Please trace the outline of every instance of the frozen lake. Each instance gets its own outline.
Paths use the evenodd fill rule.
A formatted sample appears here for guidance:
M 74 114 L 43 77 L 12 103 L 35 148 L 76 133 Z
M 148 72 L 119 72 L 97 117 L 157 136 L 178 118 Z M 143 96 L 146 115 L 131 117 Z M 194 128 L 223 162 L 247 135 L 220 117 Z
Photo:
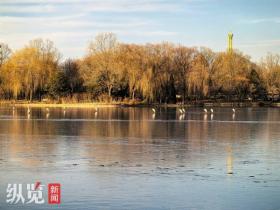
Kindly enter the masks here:
M 65 110 L 61 108 L 52 108 L 48 111 L 44 108 L 33 108 L 27 115 L 27 109 L 2 107 L 0 111 L 0 209 L 74 209 L 195 209 L 199 210 L 210 209 L 245 210 L 249 209 L 260 210 L 280 210 L 280 109 L 266 108 L 247 108 L 237 109 L 235 115 L 230 108 L 214 108 L 214 114 L 205 114 L 202 108 L 191 108 L 186 110 L 186 115 L 180 115 L 177 108 L 157 109 L 155 116 L 150 108 L 99 108 L 97 113 L 94 109 L 69 108 Z M 6 190 L 9 183 L 26 184 L 41 181 L 44 186 L 44 204 L 6 204 Z M 48 205 L 47 183 L 60 183 L 62 188 L 61 205 Z

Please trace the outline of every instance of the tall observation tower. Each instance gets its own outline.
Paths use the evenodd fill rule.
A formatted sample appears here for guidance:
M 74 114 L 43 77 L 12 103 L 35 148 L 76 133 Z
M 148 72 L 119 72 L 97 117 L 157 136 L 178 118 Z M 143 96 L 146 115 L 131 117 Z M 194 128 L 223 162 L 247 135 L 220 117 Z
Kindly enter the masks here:
M 231 53 L 233 52 L 233 34 L 231 31 L 228 35 L 228 52 Z

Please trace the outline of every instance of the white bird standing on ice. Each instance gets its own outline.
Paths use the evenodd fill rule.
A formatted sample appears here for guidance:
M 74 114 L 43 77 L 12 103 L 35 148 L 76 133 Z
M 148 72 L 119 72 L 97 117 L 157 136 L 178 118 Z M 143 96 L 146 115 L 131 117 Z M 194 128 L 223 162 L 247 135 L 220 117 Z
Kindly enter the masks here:
M 65 117 L 66 111 L 66 107 L 64 105 L 63 110 L 63 114 Z
M 208 113 L 207 109 L 204 109 L 204 112 L 207 113 Z
M 98 112 L 98 108 L 96 106 L 95 108 L 94 117 L 97 118 Z
M 27 118 L 30 119 L 31 114 L 31 110 L 28 106 L 27 113 Z
M 156 109 L 154 108 L 152 108 L 152 113 L 153 111 L 152 118 L 154 121 L 156 114 Z
M 184 114 L 184 113 L 183 109 L 179 108 L 179 110 L 180 114 Z
M 179 116 L 179 120 L 184 120 L 185 116 L 186 115 L 182 114 Z
M 15 114 L 15 106 L 13 106 L 13 117 Z

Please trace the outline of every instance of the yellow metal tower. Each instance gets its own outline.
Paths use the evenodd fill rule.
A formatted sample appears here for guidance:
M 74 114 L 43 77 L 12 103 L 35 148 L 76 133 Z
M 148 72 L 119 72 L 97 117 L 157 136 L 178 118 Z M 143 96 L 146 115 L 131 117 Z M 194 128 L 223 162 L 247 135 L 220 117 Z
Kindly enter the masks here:
M 231 53 L 233 52 L 233 34 L 231 31 L 228 35 L 228 52 Z

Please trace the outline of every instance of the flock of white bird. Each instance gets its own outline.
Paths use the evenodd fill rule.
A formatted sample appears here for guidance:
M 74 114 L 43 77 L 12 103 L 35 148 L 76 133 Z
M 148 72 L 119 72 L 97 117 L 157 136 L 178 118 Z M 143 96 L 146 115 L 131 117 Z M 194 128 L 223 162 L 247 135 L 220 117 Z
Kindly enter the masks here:
M 210 113 L 214 113 L 214 111 L 212 107 L 210 110 Z M 235 113 L 236 111 L 236 109 L 234 108 L 232 108 L 232 112 Z M 208 111 L 205 107 L 204 112 L 207 113 L 208 113 Z
M 185 114 L 186 112 L 185 108 L 180 108 L 178 109 L 180 114 Z M 206 113 L 209 113 L 209 111 L 205 108 L 202 110 Z M 212 107 L 210 110 L 210 113 L 214 113 L 214 111 Z M 153 113 L 156 113 L 156 109 L 154 108 L 152 108 Z M 232 108 L 232 112 L 235 113 L 236 111 L 236 109 L 234 108 Z
M 48 118 L 50 114 L 50 108 L 46 107 L 45 109 L 46 113 L 46 117 Z M 31 115 L 31 109 L 28 105 L 27 110 L 27 115 L 29 119 Z M 65 117 L 66 112 L 66 108 L 64 105 L 63 109 L 63 113 Z M 13 112 L 13 116 L 15 114 L 16 108 L 15 106 L 12 107 Z M 98 109 L 96 106 L 95 108 L 95 115 L 96 117 L 98 113 Z
M 186 112 L 185 108 L 180 108 L 178 109 L 179 113 L 179 119 L 183 119 L 183 116 L 184 118 Z M 211 113 L 211 119 L 213 119 L 214 110 L 215 109 L 211 108 L 209 110 L 205 108 L 203 110 L 205 114 Z M 155 118 L 155 115 L 157 111 L 156 108 L 152 108 L 153 114 L 153 118 Z M 233 115 L 235 116 L 236 109 L 234 108 L 232 108 Z
M 212 108 L 211 107 L 208 111 L 208 109 L 204 108 L 203 110 L 205 114 L 209 113 L 213 114 L 214 113 L 214 109 Z M 178 109 L 180 116 L 184 116 L 186 112 L 185 108 L 180 108 Z M 49 118 L 50 111 L 49 107 L 45 108 L 47 118 L 48 116 Z M 153 119 L 154 118 L 157 112 L 157 109 L 156 108 L 152 108 L 153 115 Z M 31 111 L 30 107 L 27 107 L 27 114 L 30 118 L 31 112 Z M 95 107 L 95 116 L 97 116 L 98 112 L 98 107 Z M 63 113 L 65 116 L 66 112 L 66 107 L 63 107 Z M 235 114 L 236 110 L 237 109 L 233 108 L 232 109 L 233 114 Z M 16 108 L 14 105 L 13 108 L 13 112 L 14 114 Z

